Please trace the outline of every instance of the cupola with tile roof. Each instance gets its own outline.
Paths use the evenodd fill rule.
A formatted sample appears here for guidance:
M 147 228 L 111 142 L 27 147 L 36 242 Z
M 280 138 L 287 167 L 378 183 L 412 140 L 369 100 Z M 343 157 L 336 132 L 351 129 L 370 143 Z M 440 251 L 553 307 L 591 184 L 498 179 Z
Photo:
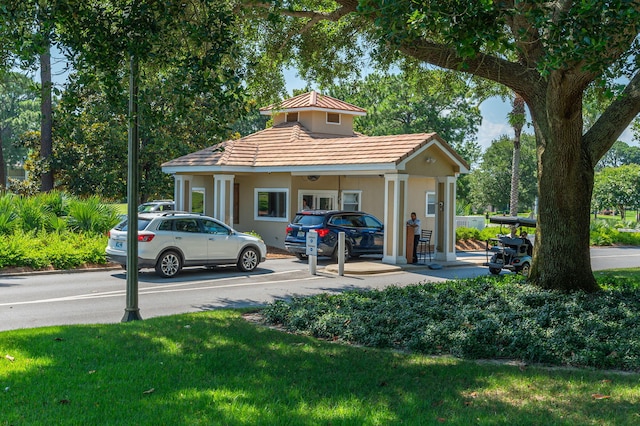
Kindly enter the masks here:
M 361 108 L 326 95 L 312 91 L 287 99 L 280 103 L 261 108 L 259 112 L 263 115 L 271 115 L 273 119 L 273 126 L 288 122 L 298 122 L 311 132 L 349 136 L 354 136 L 353 121 L 354 117 L 366 115 L 366 111 Z

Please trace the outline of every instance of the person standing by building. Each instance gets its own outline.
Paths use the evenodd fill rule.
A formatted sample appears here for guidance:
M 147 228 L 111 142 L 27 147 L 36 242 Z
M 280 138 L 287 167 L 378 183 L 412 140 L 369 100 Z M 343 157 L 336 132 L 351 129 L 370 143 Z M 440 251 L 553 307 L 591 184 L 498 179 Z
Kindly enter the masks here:
M 414 232 L 413 246 L 412 261 L 414 264 L 418 262 L 417 249 L 421 233 L 421 223 L 419 219 L 417 219 L 416 213 L 412 211 L 411 215 L 411 219 L 407 221 L 407 226 L 413 228 Z

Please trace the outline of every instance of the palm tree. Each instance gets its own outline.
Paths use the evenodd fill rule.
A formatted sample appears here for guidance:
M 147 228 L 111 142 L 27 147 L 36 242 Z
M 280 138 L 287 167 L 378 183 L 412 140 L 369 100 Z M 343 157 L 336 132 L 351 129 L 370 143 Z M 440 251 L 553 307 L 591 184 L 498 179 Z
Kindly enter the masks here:
M 520 160 L 520 152 L 521 132 L 526 120 L 525 113 L 525 103 L 523 98 L 518 94 L 516 94 L 513 103 L 513 109 L 508 115 L 509 124 L 514 128 L 514 147 L 512 161 L 511 194 L 510 192 L 510 216 L 517 216 L 518 210 L 518 198 L 519 176 L 520 172 L 519 168 Z M 512 236 L 515 236 L 515 227 L 512 227 L 511 232 Z

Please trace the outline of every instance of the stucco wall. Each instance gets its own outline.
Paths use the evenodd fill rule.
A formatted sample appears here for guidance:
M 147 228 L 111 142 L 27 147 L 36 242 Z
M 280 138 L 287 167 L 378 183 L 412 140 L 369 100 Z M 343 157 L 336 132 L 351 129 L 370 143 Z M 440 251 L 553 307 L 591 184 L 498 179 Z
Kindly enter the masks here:
M 438 148 L 432 147 L 415 156 L 406 164 L 404 172 L 414 176 L 418 175 L 439 176 L 454 176 L 456 172 L 452 166 L 451 161 Z
M 434 178 L 422 177 L 410 177 L 408 181 L 408 186 L 409 196 L 407 202 L 407 213 L 416 212 L 417 219 L 420 219 L 422 229 L 428 229 L 435 230 L 435 216 L 426 216 L 426 200 L 427 192 L 436 192 L 436 182 Z
M 353 135 L 353 116 L 346 114 L 340 114 L 341 125 L 326 123 L 326 111 L 304 111 L 298 113 L 298 120 L 304 127 L 313 132 L 330 134 L 347 135 Z M 285 120 L 285 113 L 279 113 L 274 116 L 273 121 L 274 126 L 283 123 Z
M 243 232 L 250 231 L 254 231 L 261 235 L 266 244 L 273 246 L 284 248 L 284 239 L 286 228 L 291 217 L 282 220 L 278 219 L 267 220 L 263 219 L 254 220 L 255 216 L 255 188 L 281 188 L 289 190 L 288 202 L 291 207 L 290 175 L 287 173 L 264 173 L 266 174 L 246 175 L 235 175 L 234 183 L 239 184 L 239 192 L 240 196 L 238 204 L 239 208 L 239 223 L 233 225 L 237 230 Z

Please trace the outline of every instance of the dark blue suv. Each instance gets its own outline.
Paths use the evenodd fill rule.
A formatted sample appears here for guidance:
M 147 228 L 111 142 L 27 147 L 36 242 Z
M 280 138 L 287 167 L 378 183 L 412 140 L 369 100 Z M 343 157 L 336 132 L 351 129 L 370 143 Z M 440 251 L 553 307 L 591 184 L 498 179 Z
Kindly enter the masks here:
M 315 230 L 318 235 L 318 245 L 317 250 L 318 256 L 331 256 L 337 259 L 338 232 L 345 232 L 345 261 L 351 257 L 357 257 L 364 254 L 383 254 L 384 231 L 382 222 L 374 216 L 363 212 L 345 211 L 307 210 L 297 213 L 292 223 L 289 224 L 286 231 L 285 246 L 288 251 L 295 254 L 299 259 L 306 259 L 306 235 L 308 231 Z

